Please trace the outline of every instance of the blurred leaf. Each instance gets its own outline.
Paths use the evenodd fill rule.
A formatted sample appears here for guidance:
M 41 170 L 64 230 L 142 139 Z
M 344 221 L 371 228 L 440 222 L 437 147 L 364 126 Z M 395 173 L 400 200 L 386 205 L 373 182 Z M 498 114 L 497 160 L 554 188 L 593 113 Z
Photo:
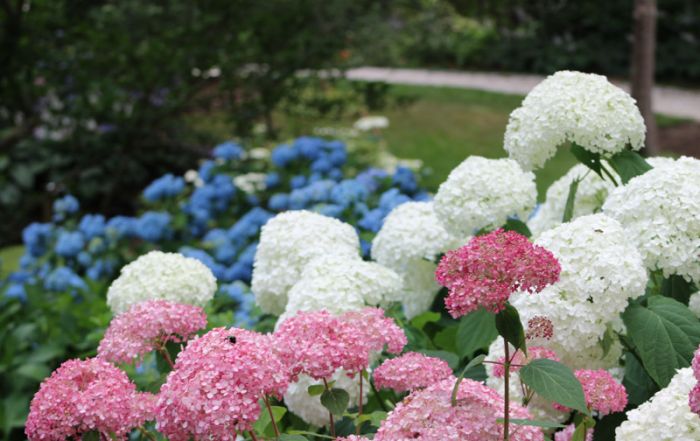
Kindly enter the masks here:
M 506 231 L 513 231 L 522 235 L 529 238 L 532 234 L 529 228 L 526 223 L 518 219 L 511 218 L 506 221 L 502 228 Z
M 321 404 L 334 415 L 342 415 L 346 409 L 349 403 L 349 393 L 343 389 L 333 388 L 333 389 L 324 391 L 321 397 Z
M 496 327 L 495 315 L 484 309 L 481 308 L 461 317 L 456 337 L 456 346 L 458 353 L 461 357 L 468 357 L 478 350 L 487 349 L 492 342 L 498 337 L 498 331 Z
M 310 385 L 307 389 L 308 394 L 311 396 L 321 395 L 325 389 L 325 386 L 320 384 L 315 384 L 317 385 Z
M 22 365 L 16 369 L 16 373 L 25 377 L 35 380 L 39 382 L 43 380 L 50 375 L 51 371 L 47 366 L 43 364 L 32 363 L 28 363 Z
M 440 314 L 436 312 L 428 311 L 413 318 L 410 322 L 412 325 L 418 329 L 423 329 L 427 323 L 433 322 L 437 322 L 440 318 Z

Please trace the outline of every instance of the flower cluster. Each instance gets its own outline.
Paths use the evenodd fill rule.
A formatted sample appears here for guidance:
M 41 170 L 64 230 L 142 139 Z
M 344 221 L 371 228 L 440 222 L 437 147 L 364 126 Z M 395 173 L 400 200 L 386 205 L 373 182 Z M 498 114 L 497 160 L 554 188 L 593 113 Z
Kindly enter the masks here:
M 548 359 L 556 361 L 560 361 L 555 352 L 547 348 L 535 346 L 527 348 L 527 356 L 520 350 L 516 351 L 511 360 L 510 371 L 512 373 L 516 373 L 525 365 L 531 361 L 537 359 Z M 505 356 L 503 356 L 498 359 L 496 364 L 492 368 L 491 375 L 496 378 L 503 378 L 505 374 Z
M 452 370 L 444 360 L 414 352 L 409 352 L 399 357 L 387 360 L 374 370 L 373 376 L 376 387 L 391 389 L 399 393 L 427 387 L 453 375 Z
M 689 406 L 692 411 L 700 416 L 700 348 L 698 348 L 695 353 L 691 365 L 694 376 L 697 382 L 692 389 L 689 394 Z
M 554 437 L 554 441 L 571 441 L 576 428 L 575 424 L 568 424 L 566 428 L 556 433 Z M 585 441 L 593 441 L 594 435 L 594 429 L 589 429 L 586 435 Z
M 621 151 L 629 145 L 636 151 L 644 145 L 646 130 L 642 116 L 633 99 L 625 92 L 607 81 L 604 76 L 570 71 L 560 71 L 550 76 L 530 91 L 520 106 L 511 113 L 504 139 L 504 147 L 511 157 L 528 170 L 540 167 L 555 154 L 557 147 L 568 141 L 576 144 L 593 153 L 598 153 L 608 156 Z
M 624 386 L 614 379 L 612 375 L 606 370 L 591 370 L 583 369 L 575 371 L 575 375 L 583 387 L 585 397 L 588 408 L 603 416 L 611 413 L 623 411 L 627 405 L 628 397 Z
M 641 439 L 664 441 L 695 440 L 700 432 L 700 417 L 691 411 L 688 402 L 688 395 L 697 382 L 690 367 L 678 370 L 668 386 L 658 392 L 648 401 L 627 413 L 627 419 L 615 430 L 615 440 L 620 441 L 637 441 Z
M 434 201 L 434 210 L 440 222 L 449 233 L 458 238 L 467 237 L 482 229 L 492 229 L 503 225 L 509 217 L 516 216 L 525 220 L 535 206 L 537 194 L 533 173 L 523 171 L 517 163 L 510 159 L 488 159 L 476 156 L 471 156 L 450 172 L 446 181 L 440 185 Z
M 646 265 L 651 270 L 662 270 L 666 277 L 672 274 L 680 275 L 689 280 L 700 281 L 700 202 L 700 160 L 683 156 L 674 162 L 665 162 L 644 174 L 631 179 L 626 185 L 615 189 L 608 198 L 603 207 L 603 212 L 617 220 L 625 227 L 628 237 L 639 249 Z
M 458 317 L 482 307 L 493 312 L 498 312 L 503 309 L 511 294 L 518 290 L 538 292 L 558 280 L 560 269 L 559 264 L 551 252 L 541 246 L 534 245 L 525 237 L 517 233 L 500 229 L 488 234 L 472 238 L 468 244 L 461 248 L 448 252 L 442 259 L 437 269 L 436 276 L 439 283 L 449 289 L 449 295 L 446 299 L 446 306 L 453 317 Z
M 111 323 L 98 347 L 98 357 L 114 363 L 129 363 L 156 349 L 162 349 L 166 343 L 171 342 L 182 343 L 187 341 L 198 331 L 206 327 L 207 319 L 203 309 L 197 306 L 174 303 L 163 300 L 152 300 L 134 305 L 127 311 L 114 318 Z
M 127 311 L 132 305 L 154 299 L 161 299 L 179 303 L 198 305 L 202 306 L 212 298 L 217 288 L 216 279 L 208 268 L 198 260 L 185 257 L 179 254 L 153 251 L 138 258 L 129 264 L 122 268 L 120 276 L 111 284 L 107 293 L 107 303 L 116 314 Z
M 496 421 L 503 415 L 503 398 L 494 390 L 476 381 L 465 379 L 460 384 L 457 395 L 457 406 L 451 406 L 452 390 L 455 382 L 454 378 L 448 378 L 423 389 L 412 392 L 408 397 L 396 406 L 382 423 L 374 438 L 375 441 L 415 440 L 430 441 L 434 440 L 453 441 L 495 441 L 503 439 L 503 424 Z M 512 426 L 510 439 L 514 441 L 539 441 L 544 437 L 540 428 L 531 426 Z M 511 403 L 510 418 L 530 419 L 529 413 L 521 406 Z
M 125 439 L 131 429 L 144 423 L 146 419 L 152 419 L 152 396 L 136 392 L 136 388 L 125 373 L 106 361 L 98 359 L 65 361 L 48 379 L 43 381 L 38 391 L 32 400 L 25 428 L 25 432 L 29 440 L 51 440 L 60 441 L 71 438 L 79 439 L 82 435 L 92 431 L 100 433 L 102 438 L 109 439 L 113 433 L 119 439 Z

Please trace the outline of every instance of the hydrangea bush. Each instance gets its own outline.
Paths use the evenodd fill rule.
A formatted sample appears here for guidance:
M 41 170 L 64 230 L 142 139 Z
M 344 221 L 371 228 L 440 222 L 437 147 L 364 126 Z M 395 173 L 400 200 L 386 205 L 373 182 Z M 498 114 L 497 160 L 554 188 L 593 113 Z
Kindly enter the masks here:
M 183 177 L 165 176 L 143 191 L 147 210 L 137 217 L 76 216 L 80 205 L 70 196 L 57 201 L 53 224 L 32 224 L 25 232 L 27 251 L 21 270 L 7 279 L 3 303 L 20 309 L 42 296 L 80 307 L 87 302 L 103 305 L 92 327 L 97 328 L 81 359 L 67 360 L 42 384 L 30 404 L 25 433 L 30 440 L 76 438 L 92 439 L 255 440 L 475 440 L 696 440 L 700 434 L 700 321 L 696 315 L 700 250 L 697 223 L 700 218 L 700 161 L 689 158 L 643 158 L 635 152 L 643 145 L 645 128 L 632 98 L 600 76 L 561 71 L 541 83 L 512 114 L 504 140 L 509 159 L 466 158 L 439 188 L 433 202 L 406 167 L 388 172 L 358 167 L 339 142 L 305 137 L 272 150 L 269 165 L 261 152 L 226 143 L 215 148 L 214 158 Z M 566 145 L 581 162 L 551 187 L 543 204 L 537 208 L 533 169 Z

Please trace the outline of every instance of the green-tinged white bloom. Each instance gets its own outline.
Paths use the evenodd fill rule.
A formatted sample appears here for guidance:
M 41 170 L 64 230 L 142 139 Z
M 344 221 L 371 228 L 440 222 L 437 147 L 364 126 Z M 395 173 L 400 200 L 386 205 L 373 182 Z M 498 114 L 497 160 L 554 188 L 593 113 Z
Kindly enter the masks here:
M 591 152 L 610 156 L 623 150 L 629 145 L 636 151 L 644 145 L 646 127 L 635 101 L 628 93 L 610 83 L 604 76 L 571 71 L 560 71 L 550 76 L 530 91 L 520 106 L 511 113 L 504 139 L 504 147 L 511 157 L 520 163 L 522 167 L 528 170 L 539 168 L 556 153 L 557 147 L 568 141 L 575 143 Z
M 158 251 L 151 251 L 123 267 L 119 276 L 111 285 L 107 293 L 107 303 L 115 314 L 123 313 L 135 304 L 150 300 L 166 300 L 174 302 L 202 306 L 212 299 L 217 287 L 216 280 L 210 269 L 196 259 L 186 257 L 177 253 L 166 253 Z

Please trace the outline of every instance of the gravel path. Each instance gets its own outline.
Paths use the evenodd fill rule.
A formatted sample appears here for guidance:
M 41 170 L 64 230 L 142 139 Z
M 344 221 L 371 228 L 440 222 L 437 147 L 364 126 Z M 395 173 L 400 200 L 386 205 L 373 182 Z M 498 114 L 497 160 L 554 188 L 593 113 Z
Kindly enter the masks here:
M 347 77 L 354 80 L 375 81 L 384 81 L 388 83 L 453 87 L 485 90 L 497 92 L 517 94 L 525 94 L 537 84 L 544 79 L 544 76 L 535 75 L 474 72 L 458 72 L 412 69 L 403 69 L 371 67 L 362 67 L 347 71 Z M 700 122 L 700 91 L 696 91 L 664 86 L 656 86 L 654 90 L 654 106 L 656 111 L 667 115 L 692 119 Z M 625 82 L 614 82 L 625 90 L 629 90 L 629 84 Z

